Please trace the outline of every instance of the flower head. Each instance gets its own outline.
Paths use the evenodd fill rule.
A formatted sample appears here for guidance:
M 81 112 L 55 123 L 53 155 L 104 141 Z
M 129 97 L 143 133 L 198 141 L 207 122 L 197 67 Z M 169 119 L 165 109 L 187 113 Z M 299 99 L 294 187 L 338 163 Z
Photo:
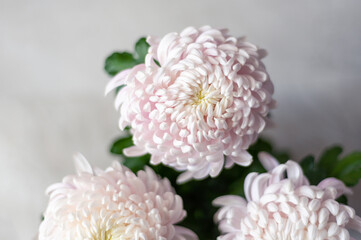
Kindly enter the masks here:
M 272 157 L 264 153 L 260 155 L 261 161 L 266 162 L 266 168 L 270 167 L 269 172 L 260 174 L 256 173 L 249 174 L 246 179 L 244 188 L 245 190 L 246 200 L 237 196 L 225 196 L 215 199 L 214 204 L 223 207 L 216 213 L 215 220 L 219 223 L 219 227 L 223 235 L 217 239 L 223 240 L 240 239 L 254 240 L 258 239 L 269 240 L 312 240 L 316 239 L 323 240 L 329 239 L 340 240 L 350 239 L 348 228 L 361 232 L 361 218 L 355 215 L 355 211 L 351 207 L 338 203 L 335 199 L 346 193 L 350 193 L 350 190 L 339 180 L 332 178 L 325 179 L 316 186 L 310 185 L 304 176 L 301 168 L 296 162 L 292 161 L 276 166 L 275 161 Z
M 79 156 L 77 162 L 77 175 L 68 176 L 64 178 L 62 182 L 50 186 L 47 191 L 50 197 L 49 203 L 39 230 L 39 240 L 148 240 L 174 240 L 197 239 L 192 231 L 175 225 L 186 216 L 181 197 L 175 194 L 173 189 L 167 179 L 161 179 L 149 168 L 136 174 L 132 173 L 129 169 L 116 162 L 104 171 L 98 168 L 93 169 L 83 157 Z
M 247 150 L 264 128 L 267 120 L 267 115 L 274 104 L 272 97 L 273 91 L 273 85 L 261 60 L 266 55 L 265 51 L 246 41 L 242 38 L 236 38 L 229 35 L 226 30 L 219 30 L 206 26 L 198 29 L 191 27 L 187 28 L 180 33 L 170 33 L 160 39 L 149 37 L 147 41 L 150 45 L 145 64 L 137 65 L 132 69 L 121 72 L 108 84 L 107 91 L 121 85 L 127 85 L 119 91 L 116 100 L 116 107 L 120 107 L 121 118 L 119 122 L 120 128 L 131 125 L 133 133 L 134 147 L 125 150 L 125 154 L 130 156 L 141 155 L 148 152 L 152 155 L 151 164 L 162 163 L 181 171 L 187 171 L 179 178 L 180 182 L 193 178 L 200 179 L 210 176 L 216 177 L 222 169 L 226 155 L 226 168 L 235 163 L 241 165 L 249 165 L 253 159 Z M 159 61 L 159 67 L 154 60 Z

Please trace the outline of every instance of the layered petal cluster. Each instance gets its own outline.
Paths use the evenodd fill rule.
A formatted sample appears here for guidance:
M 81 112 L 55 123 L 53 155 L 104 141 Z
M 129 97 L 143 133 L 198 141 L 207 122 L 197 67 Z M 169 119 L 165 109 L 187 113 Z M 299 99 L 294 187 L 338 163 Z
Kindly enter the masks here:
M 110 167 L 105 170 L 93 169 L 85 159 L 80 156 L 77 161 L 77 175 L 66 176 L 62 182 L 50 186 L 47 191 L 50 197 L 49 203 L 39 230 L 39 240 L 165 240 L 169 239 L 176 240 L 197 239 L 196 235 L 189 230 L 175 225 L 186 216 L 181 197 L 176 194 L 167 179 L 161 179 L 149 168 L 136 174 L 132 173 L 129 169 L 116 162 Z
M 132 156 L 148 153 L 152 155 L 151 164 L 157 164 L 161 162 L 178 170 L 185 171 L 178 180 L 182 182 L 192 178 L 201 179 L 209 175 L 213 177 L 217 176 L 224 166 L 226 155 L 226 167 L 231 167 L 234 163 L 245 166 L 251 164 L 252 158 L 247 151 L 248 147 L 255 141 L 258 135 L 265 127 L 269 110 L 275 105 L 272 96 L 274 89 L 264 65 L 261 60 L 267 53 L 243 38 L 235 38 L 228 34 L 226 30 L 219 30 L 206 26 L 198 29 L 191 27 L 187 28 L 180 33 L 170 33 L 160 39 L 151 37 L 147 40 L 150 45 L 145 64 L 137 65 L 133 69 L 120 72 L 108 85 L 107 92 L 121 85 L 126 85 L 118 92 L 116 100 L 116 107 L 120 109 L 120 129 L 131 125 L 135 147 L 126 150 L 125 154 Z
M 236 196 L 223 196 L 216 199 L 213 204 L 222 207 L 215 216 L 215 220 L 219 223 L 219 227 L 223 235 L 218 238 L 220 240 L 254 240 L 258 239 L 267 240 L 345 240 L 350 239 L 349 229 L 353 229 L 357 231 L 361 232 L 361 218 L 355 215 L 355 210 L 346 205 L 338 203 L 335 199 L 346 193 L 350 193 L 350 190 L 340 181 L 333 178 L 329 178 L 324 180 L 316 186 L 310 185 L 304 176 L 301 168 L 296 162 L 290 161 L 286 163 L 275 167 L 275 161 L 272 157 L 263 154 L 259 157 L 267 162 L 266 167 L 274 167 L 274 168 L 267 173 L 252 173 L 247 176 L 244 187 L 245 191 L 246 199 Z

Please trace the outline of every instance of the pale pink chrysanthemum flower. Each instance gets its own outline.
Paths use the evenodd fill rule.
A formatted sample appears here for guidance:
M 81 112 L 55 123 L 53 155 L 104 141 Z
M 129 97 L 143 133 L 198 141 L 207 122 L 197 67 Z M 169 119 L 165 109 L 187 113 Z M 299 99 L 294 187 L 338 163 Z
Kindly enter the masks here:
M 160 39 L 151 37 L 147 40 L 150 45 L 145 64 L 137 65 L 133 69 L 120 72 L 107 86 L 107 92 L 121 85 L 127 85 L 117 93 L 116 102 L 116 107 L 120 109 L 120 119 L 119 124 L 121 129 L 130 125 L 133 133 L 133 139 L 135 146 L 125 150 L 125 155 L 134 156 L 148 153 L 152 154 L 151 163 L 156 164 L 161 162 L 180 171 L 185 171 L 177 181 L 183 182 L 192 178 L 201 179 L 209 176 L 214 177 L 218 175 L 223 167 L 226 155 L 226 167 L 231 167 L 234 163 L 244 166 L 249 165 L 253 159 L 247 150 L 264 128 L 267 120 L 267 115 L 274 104 L 272 97 L 273 91 L 273 85 L 261 60 L 267 53 L 243 38 L 236 38 L 229 35 L 226 30 L 220 30 L 205 26 L 200 28 L 188 27 L 180 33 L 170 33 Z M 160 62 L 160 67 L 156 64 L 154 60 Z
M 174 240 L 198 239 L 193 232 L 185 228 L 175 225 L 183 219 L 186 215 L 181 197 L 176 194 L 167 179 L 161 179 L 149 168 L 135 174 L 125 167 L 116 162 L 110 167 L 105 170 L 91 167 L 84 157 L 79 155 L 76 163 L 77 175 L 66 176 L 61 183 L 57 183 L 49 187 L 47 191 L 50 200 L 39 229 L 39 240 L 165 240 L 169 239 Z
M 310 185 L 301 168 L 296 162 L 290 160 L 285 164 L 278 165 L 277 161 L 266 153 L 261 153 L 259 157 L 269 172 L 260 174 L 252 173 L 247 176 L 244 186 L 246 200 L 238 196 L 223 196 L 214 200 L 214 205 L 223 207 L 215 214 L 215 221 L 219 222 L 219 228 L 223 235 L 219 236 L 219 240 L 314 240 L 345 240 L 350 239 L 349 228 L 361 232 L 361 218 L 355 215 L 354 209 L 346 205 L 338 203 L 335 199 L 344 194 L 352 192 L 342 182 L 334 178 L 327 178 L 316 186 Z

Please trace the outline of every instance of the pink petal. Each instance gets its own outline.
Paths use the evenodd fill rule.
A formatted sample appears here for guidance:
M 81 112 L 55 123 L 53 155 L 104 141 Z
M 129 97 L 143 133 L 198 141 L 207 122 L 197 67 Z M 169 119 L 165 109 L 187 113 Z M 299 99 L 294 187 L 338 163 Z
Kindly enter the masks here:
M 248 174 L 245 180 L 244 186 L 244 190 L 246 198 L 248 201 L 252 201 L 251 194 L 252 187 L 254 179 L 258 176 L 258 173 L 253 172 L 253 173 Z
M 198 238 L 196 234 L 192 231 L 189 229 L 179 226 L 174 226 L 175 231 L 176 235 L 174 239 L 172 240 L 198 240 Z
M 125 80 L 131 71 L 131 69 L 127 69 L 120 72 L 112 78 L 112 80 L 108 83 L 106 87 L 105 94 L 106 95 L 113 90 L 118 87 L 125 84 Z
M 290 160 L 285 164 L 287 167 L 287 178 L 291 180 L 294 183 L 295 187 L 298 187 L 303 185 L 304 177 L 303 172 L 299 164 L 295 162 Z
M 142 147 L 137 146 L 133 146 L 131 147 L 125 148 L 123 151 L 123 152 L 126 156 L 131 157 L 141 156 L 147 153 L 147 151 Z
M 193 172 L 187 171 L 179 175 L 176 181 L 179 184 L 185 183 L 186 182 L 193 178 Z
M 236 156 L 228 156 L 228 158 L 235 162 L 237 164 L 241 166 L 249 166 L 252 162 L 252 155 L 251 155 L 246 151 L 242 151 Z
M 217 199 L 213 200 L 212 205 L 217 206 L 247 206 L 247 202 L 242 198 L 238 196 L 232 195 L 225 195 L 227 196 L 223 196 L 216 198 Z
M 335 178 L 328 178 L 326 179 L 325 179 L 318 184 L 318 188 L 319 187 L 323 189 L 324 189 L 328 187 L 333 187 L 336 189 L 337 193 L 336 198 L 337 198 L 344 194 L 352 194 L 352 190 L 346 186 L 343 182 Z
M 354 218 L 350 220 L 346 226 L 347 228 L 357 231 L 357 232 L 361 233 L 361 218 L 359 216 L 355 216 Z
M 258 157 L 261 163 L 266 170 L 269 171 L 273 169 L 279 165 L 279 163 L 274 157 L 269 154 L 265 152 L 260 152 L 258 155 Z
M 271 184 L 280 182 L 285 176 L 284 171 L 288 168 L 283 164 L 282 164 L 278 166 L 273 169 L 271 173 L 272 173 L 272 178 L 271 176 L 270 182 Z
M 268 185 L 269 180 L 271 176 L 271 174 L 265 173 L 260 175 L 255 178 L 252 184 L 251 193 L 251 197 L 252 201 L 259 201 L 259 200 L 263 194 Z
M 76 153 L 74 156 L 75 167 L 78 175 L 79 175 L 83 172 L 88 172 L 86 173 L 94 174 L 93 168 L 92 167 L 85 157 L 80 153 Z
M 115 99 L 114 103 L 115 109 L 119 109 L 120 105 L 124 102 L 126 97 L 127 97 L 128 92 L 127 91 L 127 86 L 126 86 L 122 88 L 118 93 Z

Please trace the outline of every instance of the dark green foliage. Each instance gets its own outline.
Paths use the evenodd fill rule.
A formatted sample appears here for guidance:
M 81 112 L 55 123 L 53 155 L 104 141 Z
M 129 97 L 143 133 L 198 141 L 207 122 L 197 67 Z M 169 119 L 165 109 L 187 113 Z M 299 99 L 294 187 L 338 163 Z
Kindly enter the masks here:
M 116 75 L 119 72 L 123 70 L 131 68 L 137 64 L 136 60 L 133 56 L 133 55 L 127 52 L 123 52 L 119 53 L 120 52 L 115 52 L 108 57 L 105 62 L 105 67 L 104 67 L 107 73 L 112 76 Z
M 309 155 L 302 159 L 302 160 L 300 163 L 301 166 L 305 175 L 306 175 L 309 181 L 312 185 L 316 185 L 328 176 L 324 168 L 320 168 L 318 164 L 315 162 L 315 158 L 313 156 Z
M 113 143 L 111 148 L 110 151 L 111 153 L 118 154 L 123 154 L 123 149 L 134 145 L 133 143 L 132 136 L 128 136 L 120 138 Z
M 338 160 L 334 167 L 334 168 L 331 173 L 334 177 L 336 177 L 340 179 L 348 186 L 352 186 L 356 185 L 361 177 L 361 152 L 354 152 Z
M 339 179 L 344 182 L 346 186 L 352 186 L 356 185 L 361 177 L 361 152 L 354 152 L 344 157 L 340 157 L 343 149 L 339 146 L 333 146 L 333 147 L 326 149 L 322 154 L 319 161 L 315 161 L 315 158 L 312 156 L 308 156 L 303 159 L 300 163 L 305 174 L 309 180 L 312 185 L 316 185 L 325 178 L 332 177 Z M 342 196 L 337 200 L 342 203 L 347 203 L 347 196 Z
M 145 38 L 140 38 L 137 42 L 135 46 L 135 54 L 134 54 L 127 52 L 115 52 L 106 58 L 104 68 L 107 73 L 112 76 L 116 75 L 119 72 L 123 70 L 131 68 L 136 65 L 142 63 L 144 63 L 145 57 L 148 51 L 149 45 L 146 41 Z
M 244 196 L 243 184 L 247 174 L 251 172 L 266 172 L 260 163 L 257 156 L 260 151 L 265 151 L 270 153 L 282 162 L 284 162 L 289 159 L 288 154 L 274 151 L 270 143 L 260 138 L 255 144 L 250 147 L 249 152 L 254 156 L 254 162 L 248 167 L 243 167 L 236 165 L 229 169 L 224 169 L 217 178 L 207 178 L 201 181 L 193 180 L 184 184 L 179 185 L 175 183 L 179 173 L 174 170 L 163 165 L 151 166 L 158 175 L 168 178 L 174 187 L 178 195 L 182 196 L 184 203 L 184 207 L 187 212 L 187 218 L 180 224 L 191 229 L 196 232 L 201 239 L 215 239 L 219 234 L 217 227 L 213 221 L 213 217 L 218 208 L 212 207 L 212 201 L 219 196 L 230 194 Z M 150 155 L 146 155 L 136 158 L 129 158 L 123 155 L 122 151 L 132 143 L 131 139 L 128 135 L 115 141 L 111 148 L 111 152 L 120 156 L 124 159 L 123 164 L 130 168 L 134 172 L 144 168 L 145 165 L 149 165 Z
M 337 178 L 341 180 L 348 186 L 352 186 L 356 185 L 361 177 L 361 152 L 354 152 L 341 158 L 342 148 L 339 146 L 333 146 L 333 147 L 326 149 L 322 154 L 319 161 L 315 161 L 314 157 L 310 156 L 305 157 L 301 162 L 301 165 L 305 174 L 309 179 L 312 184 L 317 184 L 323 179 L 329 177 L 333 177 Z
M 348 204 L 348 200 L 346 196 L 344 195 L 340 196 L 337 200 L 338 202 L 346 205 Z
M 149 45 L 146 41 L 146 38 L 142 38 L 138 40 L 135 46 L 135 51 L 137 55 L 137 61 L 140 63 L 144 63 L 145 57 L 148 51 Z

